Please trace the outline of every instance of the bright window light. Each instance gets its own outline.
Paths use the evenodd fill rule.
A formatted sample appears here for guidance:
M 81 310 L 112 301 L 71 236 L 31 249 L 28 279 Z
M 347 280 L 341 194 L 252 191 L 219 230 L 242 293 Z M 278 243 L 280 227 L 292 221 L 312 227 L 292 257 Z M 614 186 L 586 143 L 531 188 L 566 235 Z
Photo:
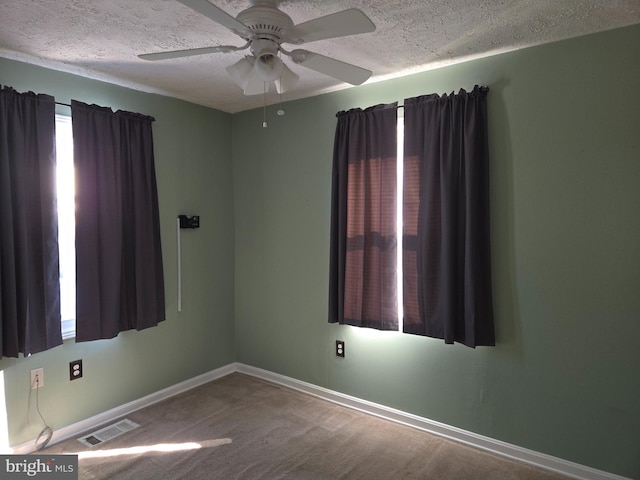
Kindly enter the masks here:
M 57 165 L 56 172 L 57 194 L 58 224 L 58 238 L 60 267 L 61 325 L 62 335 L 64 339 L 75 337 L 76 300 L 75 249 L 75 197 L 72 125 L 70 116 L 56 115 L 56 157 Z
M 403 267 L 403 171 L 404 145 L 404 119 L 402 115 L 399 115 L 397 121 L 397 198 L 396 202 L 397 212 L 397 231 L 396 235 L 397 243 L 397 297 L 398 319 L 398 331 L 403 332 L 403 277 L 402 273 Z
M 0 454 L 11 454 L 11 452 L 8 431 L 8 423 L 5 393 L 5 387 L 4 370 L 0 370 Z

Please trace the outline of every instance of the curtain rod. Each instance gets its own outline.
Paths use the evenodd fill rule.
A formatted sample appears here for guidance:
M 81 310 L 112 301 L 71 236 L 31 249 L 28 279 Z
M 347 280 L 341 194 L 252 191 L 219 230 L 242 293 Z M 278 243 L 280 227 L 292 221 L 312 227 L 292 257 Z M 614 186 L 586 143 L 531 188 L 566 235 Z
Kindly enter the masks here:
M 365 108 L 366 109 L 358 108 L 353 108 L 352 110 L 358 111 L 358 110 L 362 111 L 366 110 L 370 108 L 393 109 L 399 110 L 405 108 L 405 104 L 395 104 L 391 103 L 389 104 L 380 104 Z M 468 91 L 463 88 L 460 89 L 460 91 L 468 94 L 473 93 L 477 90 L 489 92 L 489 86 L 479 85 L 476 84 L 472 90 Z M 453 96 L 457 94 L 453 91 L 449 95 L 445 93 L 441 95 L 439 94 L 429 94 L 411 98 L 411 100 L 425 96 L 435 96 L 440 98 L 443 96 Z M 340 111 L 336 113 L 336 117 L 343 113 L 347 113 L 349 111 Z
M 71 105 L 66 103 L 56 101 L 54 102 L 56 105 L 65 106 L 71 108 Z M 136 114 L 134 115 L 139 115 L 144 117 L 148 117 L 152 122 L 155 122 L 155 118 L 154 117 L 143 114 Z M 107 107 L 99 107 L 102 108 L 109 108 Z

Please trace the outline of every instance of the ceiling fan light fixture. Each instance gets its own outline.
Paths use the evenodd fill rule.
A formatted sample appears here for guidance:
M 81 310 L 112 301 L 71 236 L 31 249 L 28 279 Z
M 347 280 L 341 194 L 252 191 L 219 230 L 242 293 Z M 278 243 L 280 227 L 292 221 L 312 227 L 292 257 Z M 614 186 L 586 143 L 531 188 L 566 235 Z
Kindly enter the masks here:
M 283 64 L 278 55 L 279 46 L 274 40 L 267 38 L 260 38 L 253 41 L 251 45 L 251 51 L 255 57 L 254 68 L 256 75 L 265 82 L 269 82 L 279 78 L 282 71 Z
M 261 79 L 253 72 L 252 72 L 249 77 L 245 86 L 243 90 L 245 95 L 264 95 L 269 89 L 269 82 L 265 82 Z
M 253 57 L 246 56 L 234 64 L 227 67 L 226 66 L 226 70 L 235 83 L 240 86 L 243 90 L 245 89 L 253 72 L 253 69 L 255 61 Z
M 283 65 L 282 73 L 279 78 L 275 80 L 275 84 L 277 92 L 281 94 L 284 93 L 290 89 L 296 84 L 299 79 L 299 76 L 285 65 Z
M 257 76 L 264 81 L 267 82 L 273 81 L 280 77 L 283 70 L 283 64 L 281 59 L 276 55 L 269 52 L 258 56 L 254 62 L 253 67 Z

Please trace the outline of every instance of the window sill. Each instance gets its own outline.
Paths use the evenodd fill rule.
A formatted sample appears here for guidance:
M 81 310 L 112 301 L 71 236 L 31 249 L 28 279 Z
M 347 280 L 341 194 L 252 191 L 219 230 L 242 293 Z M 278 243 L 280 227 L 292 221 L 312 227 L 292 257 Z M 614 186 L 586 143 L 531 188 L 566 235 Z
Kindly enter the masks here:
M 74 339 L 76 335 L 74 330 L 71 332 L 64 332 L 62 333 L 62 337 L 63 341 L 71 339 Z
M 61 329 L 62 337 L 63 341 L 70 339 L 75 338 L 76 334 L 76 322 L 75 318 L 71 318 L 73 319 L 62 320 L 61 325 Z

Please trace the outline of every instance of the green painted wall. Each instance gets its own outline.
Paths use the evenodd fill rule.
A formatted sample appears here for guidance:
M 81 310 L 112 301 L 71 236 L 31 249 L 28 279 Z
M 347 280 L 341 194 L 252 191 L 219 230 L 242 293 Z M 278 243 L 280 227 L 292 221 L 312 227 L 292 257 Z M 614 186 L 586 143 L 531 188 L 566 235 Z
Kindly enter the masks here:
M 39 392 L 40 409 L 48 422 L 54 429 L 76 422 L 229 363 L 235 361 L 234 338 L 233 270 L 234 243 L 231 144 L 231 115 L 170 98 L 140 92 L 0 58 L 0 84 L 12 86 L 19 91 L 33 91 L 54 95 L 57 101 L 68 103 L 72 99 L 155 116 L 154 145 L 159 196 L 165 280 L 167 320 L 157 327 L 140 332 L 124 332 L 115 339 L 79 344 L 70 339 L 62 346 L 27 358 L 0 360 L 0 373 L 3 377 L 9 437 L 0 440 L 15 445 L 35 438 L 42 428 L 29 387 L 29 370 L 44 366 L 45 385 Z M 183 301 L 182 313 L 177 313 L 176 234 L 176 217 L 180 214 L 201 214 L 201 229 L 182 233 Z M 70 382 L 68 376 L 68 362 L 83 358 L 84 378 Z M 61 107 L 60 113 L 69 113 L 69 108 Z
M 640 478 L 640 153 L 640 26 L 627 28 L 482 59 L 402 78 L 285 104 L 286 116 L 277 118 L 274 107 L 268 107 L 269 127 L 262 128 L 262 109 L 232 116 L 236 267 L 236 340 L 238 361 L 383 404 L 530 449 L 628 477 Z M 491 150 L 493 283 L 498 339 L 497 347 L 471 349 L 426 338 L 326 324 L 332 150 L 336 111 L 395 101 L 422 94 L 472 88 L 476 84 L 489 85 L 490 146 Z M 347 358 L 338 360 L 333 353 L 335 339 L 345 339 Z

